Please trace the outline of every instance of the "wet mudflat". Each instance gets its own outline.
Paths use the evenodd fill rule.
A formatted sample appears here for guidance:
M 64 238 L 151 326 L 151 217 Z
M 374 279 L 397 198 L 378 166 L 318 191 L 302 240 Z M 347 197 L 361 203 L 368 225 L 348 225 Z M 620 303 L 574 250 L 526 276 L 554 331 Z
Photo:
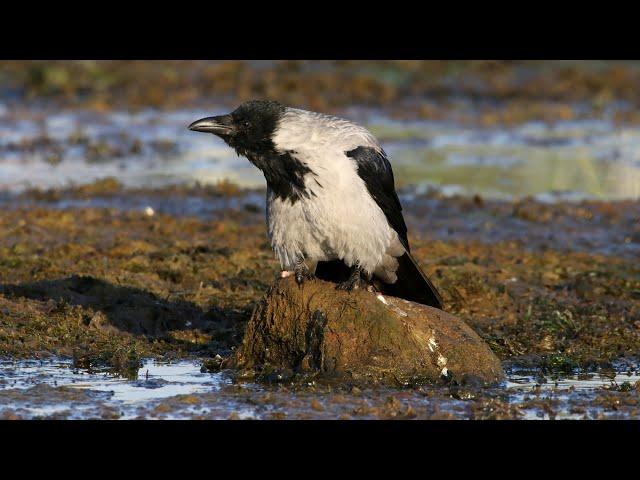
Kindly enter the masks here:
M 53 359 L 45 361 L 0 361 L 0 418 L 9 419 L 605 419 L 636 418 L 639 412 L 640 373 L 636 363 L 617 364 L 616 368 L 595 372 L 545 376 L 535 371 L 511 370 L 507 381 L 493 388 L 424 387 L 399 389 L 383 388 L 360 388 L 343 384 L 335 385 L 319 382 L 266 384 L 232 380 L 232 372 L 204 373 L 199 362 L 187 361 L 169 363 L 147 360 L 140 366 L 137 380 L 129 380 L 103 372 L 73 368 L 70 361 Z
M 639 203 L 635 201 L 544 202 L 532 199 L 510 201 L 405 190 L 405 202 L 413 249 L 422 265 L 443 292 L 446 309 L 469 323 L 503 361 L 509 381 L 488 390 L 448 385 L 387 388 L 327 383 L 317 378 L 272 378 L 270 384 L 216 370 L 216 356 L 229 357 L 239 345 L 253 308 L 274 279 L 278 268 L 265 234 L 262 192 L 219 186 L 126 189 L 110 181 L 40 195 L 28 192 L 6 198 L 0 228 L 0 354 L 2 361 L 0 408 L 6 418 L 609 418 L 637 418 L 639 402 L 635 357 L 640 349 L 640 268 L 637 264 Z
M 412 108 L 412 92 L 354 79 L 350 92 L 378 92 L 370 98 L 397 98 L 392 109 L 352 104 L 351 99 L 330 99 L 331 106 L 300 104 L 348 116 L 367 125 L 380 139 L 392 159 L 415 257 L 443 294 L 446 310 L 470 324 L 503 362 L 508 381 L 487 389 L 453 385 L 377 387 L 331 382 L 318 378 L 273 376 L 264 382 L 219 369 L 220 359 L 229 357 L 239 346 L 254 307 L 276 277 L 278 266 L 268 243 L 264 221 L 264 181 L 259 172 L 213 137 L 191 134 L 185 128 L 193 119 L 226 111 L 233 106 L 205 97 L 163 109 L 164 97 L 150 102 L 145 93 L 123 85 L 126 101 L 120 110 L 89 102 L 47 105 L 0 100 L 0 418 L 640 418 L 637 357 L 640 350 L 640 132 L 632 88 L 639 69 L 587 76 L 595 89 L 603 77 L 614 86 L 591 102 L 588 92 L 562 84 L 553 102 L 535 96 L 547 77 L 545 71 L 516 95 L 508 89 L 510 76 L 475 94 L 473 86 Z M 118 78 L 104 90 L 107 100 L 119 97 Z M 222 66 L 212 74 L 218 82 L 237 71 Z M 295 81 L 298 70 L 277 70 L 275 75 Z M 426 92 L 449 88 L 444 76 L 438 85 L 422 85 Z M 169 83 L 154 91 L 171 91 Z

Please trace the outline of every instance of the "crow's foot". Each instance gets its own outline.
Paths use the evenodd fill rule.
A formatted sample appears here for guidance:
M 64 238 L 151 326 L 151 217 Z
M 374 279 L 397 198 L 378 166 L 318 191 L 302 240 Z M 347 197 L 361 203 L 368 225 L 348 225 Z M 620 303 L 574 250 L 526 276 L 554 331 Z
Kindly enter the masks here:
M 358 266 L 354 266 L 351 270 L 350 276 L 346 281 L 338 283 L 336 289 L 350 292 L 357 289 L 363 288 L 367 288 L 369 284 L 365 280 L 362 275 L 362 270 Z
M 295 278 L 298 285 L 302 285 L 306 280 L 312 280 L 316 278 L 314 274 L 309 270 L 304 260 L 300 260 L 295 264 L 294 269 Z

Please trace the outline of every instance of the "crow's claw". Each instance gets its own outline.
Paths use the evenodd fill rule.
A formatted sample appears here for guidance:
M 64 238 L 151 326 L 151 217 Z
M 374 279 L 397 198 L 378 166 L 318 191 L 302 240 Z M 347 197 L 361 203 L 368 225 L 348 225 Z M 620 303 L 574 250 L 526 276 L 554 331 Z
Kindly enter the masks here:
M 302 285 L 306 280 L 313 280 L 316 278 L 314 274 L 308 273 L 306 274 L 296 274 L 296 281 L 298 285 Z
M 362 271 L 358 266 L 353 266 L 349 277 L 346 281 L 338 283 L 336 289 L 350 292 L 357 289 L 365 287 L 366 288 L 367 284 L 362 277 Z
M 312 280 L 316 278 L 314 274 L 309 270 L 304 261 L 301 261 L 295 264 L 294 270 L 295 278 L 298 285 L 302 285 L 306 280 Z

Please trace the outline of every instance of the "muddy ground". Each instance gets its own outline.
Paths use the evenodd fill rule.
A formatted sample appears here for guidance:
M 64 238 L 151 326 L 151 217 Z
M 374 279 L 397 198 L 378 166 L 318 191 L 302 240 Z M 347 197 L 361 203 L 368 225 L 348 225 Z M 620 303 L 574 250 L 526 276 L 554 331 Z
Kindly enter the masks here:
M 73 417 L 86 405 L 88 418 L 176 418 L 242 418 L 246 406 L 259 418 L 519 418 L 528 417 L 638 418 L 640 403 L 637 384 L 640 323 L 640 204 L 638 199 L 636 126 L 640 121 L 640 66 L 637 62 L 351 61 L 308 62 L 288 61 L 261 62 L 0 61 L 0 107 L 3 166 L 0 197 L 0 311 L 1 415 L 5 418 Z M 263 189 L 250 190 L 228 183 L 205 186 L 162 186 L 207 176 L 201 158 L 212 168 L 227 157 L 178 135 L 201 111 L 224 111 L 249 98 L 270 97 L 290 105 L 356 118 L 362 106 L 381 116 L 373 122 L 378 136 L 393 152 L 413 253 L 443 294 L 446 310 L 466 321 L 501 358 L 511 384 L 521 371 L 530 376 L 524 393 L 514 394 L 509 386 L 483 392 L 436 388 L 369 390 L 348 384 L 279 382 L 269 387 L 242 379 L 210 392 L 221 357 L 228 357 L 240 344 L 250 314 L 279 271 L 265 234 Z M 132 380 L 147 360 L 189 360 L 197 373 L 204 363 L 206 391 L 148 402 L 132 413 L 117 403 L 101 403 L 109 396 L 46 383 L 57 377 L 48 371 L 29 389 L 18 392 L 5 371 L 24 367 L 12 362 L 42 360 L 78 367 L 73 372 L 110 372 Z M 590 375 L 603 375 L 605 388 L 591 387 L 587 395 L 572 389 Z M 440 192 L 457 185 L 488 196 L 445 196 Z M 585 193 L 587 198 L 632 198 L 637 200 L 565 201 L 571 192 Z M 543 192 L 537 199 L 498 200 L 494 189 L 512 198 Z M 139 388 L 150 389 L 164 379 L 139 379 Z M 146 171 L 165 177 L 161 183 L 141 175 Z M 424 192 L 425 179 L 444 190 Z M 69 410 L 46 410 L 59 399 Z M 565 389 L 555 395 L 547 392 L 555 381 Z M 189 175 L 168 162 L 178 159 Z M 214 178 L 239 170 L 237 163 Z M 404 120 L 427 120 L 411 128 Z
M 250 194 L 227 184 L 218 187 L 123 191 L 116 183 L 102 182 L 93 186 L 56 192 L 29 192 L 3 200 L 0 222 L 0 357 L 41 358 L 53 355 L 72 356 L 79 366 L 107 365 L 123 373 L 134 370 L 142 357 L 227 357 L 240 343 L 249 315 L 277 274 L 278 267 L 266 236 L 263 208 L 255 192 Z M 529 199 L 513 203 L 461 197 L 443 198 L 433 193 L 413 196 L 405 204 L 414 254 L 442 292 L 446 310 L 461 317 L 480 334 L 503 361 L 554 371 L 607 366 L 607 362 L 636 355 L 640 348 L 640 264 L 636 261 L 640 237 L 640 202 L 595 202 L 544 204 Z M 88 205 L 101 199 L 103 208 L 85 207 L 66 208 L 60 199 L 84 198 Z M 143 198 L 149 207 L 122 208 L 123 199 Z M 189 206 L 220 202 L 220 210 L 190 210 Z M 181 214 L 162 213 L 163 205 L 168 203 Z M 109 207 L 109 200 L 120 207 Z
M 382 108 L 390 115 L 405 119 L 410 118 L 436 119 L 451 118 L 460 123 L 479 122 L 483 125 L 516 124 L 531 120 L 552 121 L 597 118 L 613 109 L 616 122 L 638 122 L 640 99 L 637 87 L 640 77 L 640 64 L 630 61 L 296 61 L 239 61 L 0 61 L 0 96 L 7 102 L 34 102 L 89 108 L 101 111 L 124 107 L 132 110 L 149 107 L 165 109 L 189 106 L 202 106 L 210 103 L 234 105 L 241 101 L 253 98 L 271 98 L 284 103 L 326 112 L 338 112 L 345 107 L 366 106 Z

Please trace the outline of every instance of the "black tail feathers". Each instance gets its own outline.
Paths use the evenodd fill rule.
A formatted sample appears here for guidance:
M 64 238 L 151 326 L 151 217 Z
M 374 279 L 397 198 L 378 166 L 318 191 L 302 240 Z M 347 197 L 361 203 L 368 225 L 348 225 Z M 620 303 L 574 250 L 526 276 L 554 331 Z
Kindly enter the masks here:
M 442 298 L 434 285 L 424 273 L 409 252 L 398 258 L 399 266 L 396 272 L 397 276 L 397 281 L 393 284 L 381 284 L 382 293 L 441 309 L 443 305 Z
M 403 256 L 398 258 L 399 266 L 397 272 L 397 281 L 393 284 L 388 284 L 381 282 L 376 282 L 383 294 L 397 297 L 437 308 L 442 310 L 442 299 L 438 291 L 428 278 L 422 271 L 413 258 L 410 253 L 405 253 Z M 329 281 L 336 282 L 341 282 L 347 279 L 349 275 L 349 269 L 341 260 L 335 260 L 326 262 L 319 262 L 315 273 L 318 278 Z

